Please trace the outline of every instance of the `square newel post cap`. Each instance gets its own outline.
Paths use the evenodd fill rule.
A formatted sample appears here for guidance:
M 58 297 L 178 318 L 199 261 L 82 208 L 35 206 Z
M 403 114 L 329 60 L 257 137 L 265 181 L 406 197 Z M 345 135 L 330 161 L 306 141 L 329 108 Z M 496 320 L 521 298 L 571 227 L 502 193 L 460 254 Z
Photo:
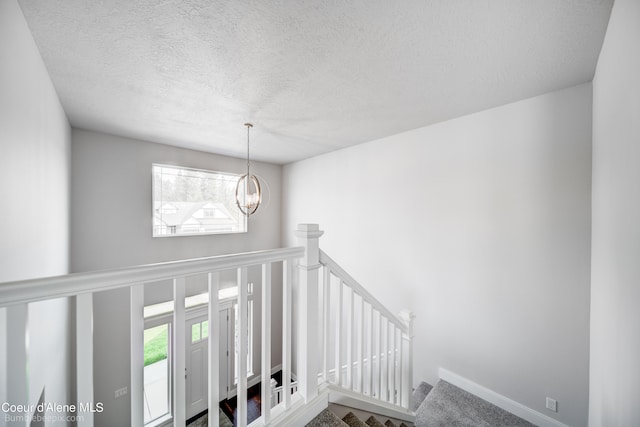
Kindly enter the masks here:
M 400 311 L 399 316 L 400 320 L 403 321 L 408 328 L 409 330 L 409 334 L 412 335 L 413 333 L 413 325 L 415 317 L 415 315 L 412 311 L 405 309 Z
M 295 232 L 296 235 L 301 246 L 305 247 L 305 255 L 300 260 L 299 265 L 301 268 L 312 269 L 319 268 L 319 238 L 325 233 L 320 230 L 318 224 L 299 224 Z
M 324 233 L 324 231 L 321 231 L 318 224 L 298 224 L 297 228 L 295 232 L 296 236 L 300 238 L 317 238 L 321 237 Z

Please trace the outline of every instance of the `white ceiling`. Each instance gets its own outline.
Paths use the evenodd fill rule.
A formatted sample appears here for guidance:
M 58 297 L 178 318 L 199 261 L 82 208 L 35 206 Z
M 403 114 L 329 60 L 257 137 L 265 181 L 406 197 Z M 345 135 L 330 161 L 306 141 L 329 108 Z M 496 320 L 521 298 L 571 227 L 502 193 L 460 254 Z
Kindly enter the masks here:
M 252 121 L 252 158 L 277 163 L 286 163 L 592 80 L 613 0 L 373 0 L 363 1 L 331 0 L 218 1 L 210 0 L 20 0 L 21 6 L 72 126 L 239 157 L 245 156 L 246 121 Z

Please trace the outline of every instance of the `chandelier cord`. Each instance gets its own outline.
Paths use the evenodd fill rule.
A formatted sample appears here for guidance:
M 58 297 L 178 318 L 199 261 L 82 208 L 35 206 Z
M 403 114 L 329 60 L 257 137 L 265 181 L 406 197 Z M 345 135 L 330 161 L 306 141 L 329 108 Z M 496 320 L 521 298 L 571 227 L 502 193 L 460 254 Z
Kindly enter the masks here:
M 247 128 L 247 178 L 249 178 L 250 174 L 250 129 L 253 125 L 250 123 L 244 123 Z

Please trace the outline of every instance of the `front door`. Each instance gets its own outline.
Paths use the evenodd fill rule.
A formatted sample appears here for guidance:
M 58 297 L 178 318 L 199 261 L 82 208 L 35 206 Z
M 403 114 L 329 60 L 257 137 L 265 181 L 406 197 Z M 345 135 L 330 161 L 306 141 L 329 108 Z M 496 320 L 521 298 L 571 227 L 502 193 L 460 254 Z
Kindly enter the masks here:
M 186 336 L 187 340 L 185 365 L 186 371 L 186 415 L 188 419 L 208 409 L 208 346 L 209 326 L 206 314 L 186 319 Z M 219 374 L 220 378 L 219 390 L 221 399 L 227 398 L 228 370 L 228 310 L 220 310 L 219 316 L 220 328 L 219 346 L 220 364 Z

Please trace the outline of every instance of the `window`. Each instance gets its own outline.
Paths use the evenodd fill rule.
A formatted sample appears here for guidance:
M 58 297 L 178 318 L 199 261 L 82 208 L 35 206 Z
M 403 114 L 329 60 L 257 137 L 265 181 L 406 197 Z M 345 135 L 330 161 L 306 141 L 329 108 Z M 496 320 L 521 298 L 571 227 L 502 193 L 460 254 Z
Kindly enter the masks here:
M 146 327 L 144 333 L 144 424 L 150 424 L 157 420 L 160 422 L 160 418 L 166 417 L 170 415 L 170 394 L 171 390 L 170 385 L 171 372 L 170 359 L 170 323 L 163 323 L 156 326 Z
M 237 208 L 235 200 L 235 192 L 239 175 L 174 166 L 153 164 L 153 237 L 207 234 L 234 233 L 247 232 L 247 224 L 246 217 Z
M 204 320 L 204 321 L 197 323 L 192 324 L 191 342 L 194 343 L 208 338 L 208 320 Z

